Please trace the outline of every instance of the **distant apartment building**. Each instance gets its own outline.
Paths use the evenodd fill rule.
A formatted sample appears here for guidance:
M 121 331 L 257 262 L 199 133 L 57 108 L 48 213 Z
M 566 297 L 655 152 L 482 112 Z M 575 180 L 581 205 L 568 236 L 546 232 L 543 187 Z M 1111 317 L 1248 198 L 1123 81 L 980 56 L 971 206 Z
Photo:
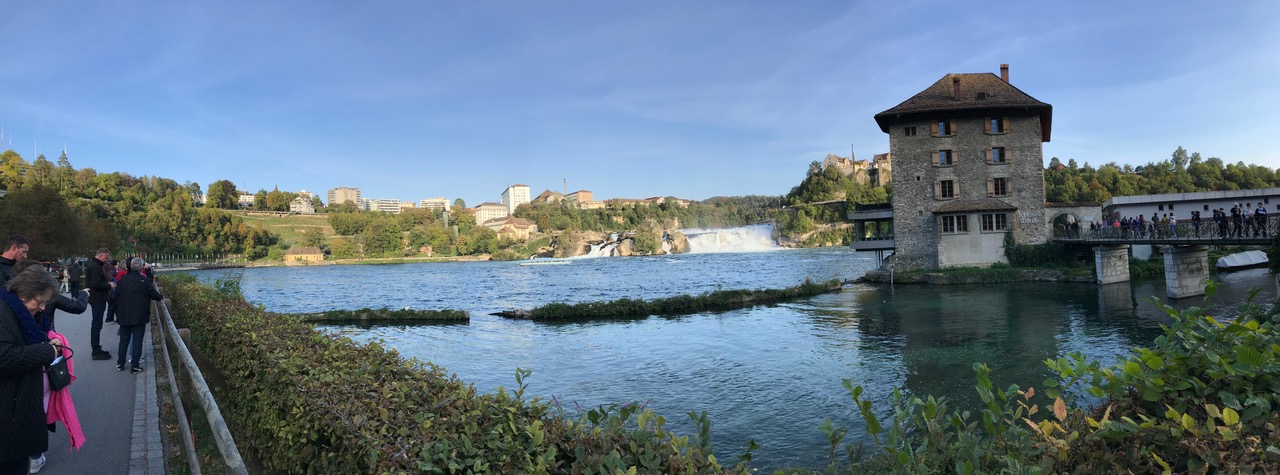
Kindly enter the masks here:
M 397 199 L 370 199 L 368 210 L 372 211 L 389 212 L 387 213 L 399 214 L 401 210 L 401 201 Z
M 290 202 L 289 209 L 291 213 L 306 214 L 314 214 L 315 210 L 310 199 L 302 196 L 299 196 Z
M 417 208 L 414 203 L 410 201 L 401 201 L 399 204 L 399 211 L 402 212 L 406 210 Z
M 301 190 L 295 194 L 297 197 L 301 197 L 309 201 L 316 195 L 313 193 L 305 190 Z
M 512 215 L 517 207 L 522 204 L 530 203 L 530 190 L 527 185 L 519 184 L 508 186 L 501 195 L 501 204 L 507 206 L 507 215 Z
M 586 190 L 581 190 L 570 193 L 564 197 L 569 200 L 578 204 L 586 202 L 593 201 L 593 192 Z
M 488 221 L 504 218 L 508 215 L 508 206 L 499 203 L 488 202 L 475 206 L 475 223 L 482 224 Z
M 494 230 L 500 237 L 511 237 L 519 239 L 528 239 L 530 235 L 538 232 L 537 225 L 525 219 L 511 216 L 500 218 L 481 222 L 482 225 Z
M 420 208 L 428 209 L 434 211 L 443 211 L 449 207 L 449 201 L 443 197 L 436 197 L 421 200 L 419 203 Z
M 332 206 L 346 202 L 350 202 L 360 208 L 363 203 L 361 196 L 361 192 L 359 188 L 340 187 L 328 190 L 328 198 L 327 202 L 328 206 Z
M 254 203 L 254 195 L 249 193 L 245 191 L 239 191 L 237 199 L 238 206 L 243 209 L 252 207 Z

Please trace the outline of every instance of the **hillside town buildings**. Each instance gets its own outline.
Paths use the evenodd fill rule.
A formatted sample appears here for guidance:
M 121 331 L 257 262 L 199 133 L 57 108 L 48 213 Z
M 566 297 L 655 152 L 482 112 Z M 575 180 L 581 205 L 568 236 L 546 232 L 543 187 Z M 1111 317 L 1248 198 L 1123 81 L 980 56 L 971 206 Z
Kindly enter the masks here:
M 433 211 L 443 211 L 449 207 L 449 201 L 443 197 L 436 197 L 421 200 L 419 203 L 419 208 L 427 209 Z
M 508 207 L 504 204 L 488 202 L 475 206 L 475 223 L 482 224 L 488 221 L 504 218 L 508 216 Z
M 307 214 L 314 214 L 315 210 L 310 198 L 304 198 L 303 196 L 299 195 L 290 202 L 289 209 L 290 213 Z
M 360 206 L 364 205 L 361 196 L 361 190 L 358 188 L 340 187 L 328 190 L 328 197 L 327 202 L 328 206 L 332 206 L 348 202 Z
M 1046 241 L 1042 144 L 1051 138 L 1052 108 L 1010 84 L 1007 65 L 1001 65 L 1001 76 L 990 73 L 948 74 L 898 105 L 875 115 L 875 121 L 890 138 L 890 152 L 894 160 L 892 218 L 895 240 L 891 265 L 898 269 L 941 268 L 956 266 L 987 265 L 1005 261 L 1004 236 L 1011 232 L 1014 243 L 1034 244 Z

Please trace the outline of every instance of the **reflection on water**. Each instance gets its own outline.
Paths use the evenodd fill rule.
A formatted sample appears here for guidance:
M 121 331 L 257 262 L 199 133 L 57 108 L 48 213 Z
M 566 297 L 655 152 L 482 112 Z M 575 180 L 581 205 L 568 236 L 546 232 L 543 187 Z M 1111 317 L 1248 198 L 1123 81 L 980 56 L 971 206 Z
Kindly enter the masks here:
M 850 427 L 849 440 L 865 438 L 861 420 L 839 381 L 845 378 L 863 386 L 882 411 L 893 389 L 944 396 L 961 405 L 974 405 L 972 363 L 987 362 L 997 385 L 1039 386 L 1049 374 L 1041 361 L 1077 351 L 1109 363 L 1135 346 L 1148 344 L 1168 318 L 1148 300 L 1153 296 L 1165 301 L 1163 280 L 1102 286 L 1040 283 L 950 286 L 851 286 L 844 291 L 787 303 L 715 313 L 604 322 L 535 323 L 490 317 L 487 312 L 512 307 L 529 308 L 545 302 L 646 298 L 724 289 L 786 287 L 805 279 L 855 278 L 871 265 L 870 257 L 841 250 L 809 250 L 746 254 L 719 254 L 582 260 L 566 266 L 520 267 L 512 263 L 476 263 L 252 269 L 245 270 L 243 286 L 250 300 L 280 311 L 366 307 L 460 308 L 472 311 L 471 324 L 368 328 L 333 326 L 324 329 L 360 340 L 383 339 L 406 355 L 437 363 L 482 390 L 514 385 L 515 368 L 531 369 L 530 393 L 555 398 L 568 409 L 639 400 L 668 418 L 672 429 L 688 435 L 693 429 L 684 413 L 706 410 L 713 421 L 713 439 L 720 457 L 735 457 L 751 437 L 761 443 L 756 466 L 766 470 L 787 466 L 824 466 L 825 440 L 818 427 L 825 418 Z M 1249 287 L 1262 287 L 1264 302 L 1276 298 L 1276 282 L 1263 270 L 1222 275 L 1218 295 L 1208 304 L 1197 298 L 1175 302 L 1174 307 L 1205 306 L 1216 315 L 1229 315 L 1247 297 Z

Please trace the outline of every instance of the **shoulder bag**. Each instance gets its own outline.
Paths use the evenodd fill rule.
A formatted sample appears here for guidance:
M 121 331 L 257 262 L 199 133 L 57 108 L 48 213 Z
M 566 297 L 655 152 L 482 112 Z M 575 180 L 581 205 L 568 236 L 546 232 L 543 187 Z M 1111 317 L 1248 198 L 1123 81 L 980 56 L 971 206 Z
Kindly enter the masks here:
M 74 355 L 74 351 L 68 347 L 63 347 L 71 354 L 64 358 L 60 357 L 56 359 L 54 363 L 50 364 L 46 369 L 50 390 L 59 390 L 64 388 L 71 383 L 71 375 L 69 371 L 67 361 Z

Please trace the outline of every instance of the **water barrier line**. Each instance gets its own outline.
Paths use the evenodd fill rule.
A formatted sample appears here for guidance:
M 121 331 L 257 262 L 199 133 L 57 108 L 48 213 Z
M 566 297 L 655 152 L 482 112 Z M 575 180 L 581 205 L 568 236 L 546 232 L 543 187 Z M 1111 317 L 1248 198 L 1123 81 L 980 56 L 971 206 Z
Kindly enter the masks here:
M 210 389 L 205 381 L 201 372 L 189 350 L 181 340 L 168 308 L 168 299 L 158 305 L 162 319 L 168 332 L 175 336 L 175 345 L 187 370 L 193 388 L 199 396 L 200 401 L 205 411 L 207 419 L 214 434 L 215 441 L 230 472 L 236 475 L 249 475 L 244 462 Z

